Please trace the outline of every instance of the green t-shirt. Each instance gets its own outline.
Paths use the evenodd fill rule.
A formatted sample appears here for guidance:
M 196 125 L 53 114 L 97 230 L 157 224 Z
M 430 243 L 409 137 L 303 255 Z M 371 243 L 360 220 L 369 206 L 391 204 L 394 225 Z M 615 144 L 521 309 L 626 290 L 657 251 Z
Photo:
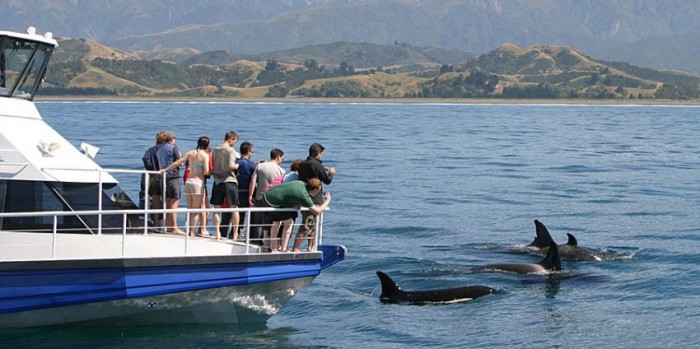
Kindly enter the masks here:
M 264 197 L 267 203 L 274 207 L 284 207 L 284 208 L 297 206 L 306 207 L 311 207 L 314 205 L 312 199 L 308 193 L 305 182 L 296 180 L 276 185 L 270 188 L 264 195 Z

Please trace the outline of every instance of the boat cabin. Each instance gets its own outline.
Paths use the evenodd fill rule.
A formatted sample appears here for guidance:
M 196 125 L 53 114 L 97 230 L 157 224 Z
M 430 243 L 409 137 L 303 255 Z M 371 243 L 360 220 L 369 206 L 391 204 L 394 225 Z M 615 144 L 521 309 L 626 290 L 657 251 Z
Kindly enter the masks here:
M 43 120 L 33 102 L 46 72 L 49 60 L 58 44 L 50 32 L 39 36 L 31 26 L 26 33 L 0 32 L 0 213 L 21 212 L 111 210 L 136 208 L 135 204 L 120 188 L 116 180 L 102 169 L 88 156 L 77 149 Z M 103 228 L 122 228 L 123 220 L 106 216 L 100 219 L 96 216 L 67 215 L 58 217 L 58 231 L 94 232 L 98 225 Z M 31 217 L 13 216 L 0 219 L 0 230 L 29 230 L 50 232 L 53 225 L 53 218 L 38 216 Z M 126 223 L 129 227 L 142 225 L 136 215 L 130 215 Z

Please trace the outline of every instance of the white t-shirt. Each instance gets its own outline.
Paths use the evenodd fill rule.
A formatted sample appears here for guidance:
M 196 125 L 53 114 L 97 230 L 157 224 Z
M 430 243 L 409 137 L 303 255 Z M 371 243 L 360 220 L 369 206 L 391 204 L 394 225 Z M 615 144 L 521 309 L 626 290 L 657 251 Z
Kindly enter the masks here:
M 254 172 L 256 176 L 256 187 L 257 189 L 255 197 L 256 200 L 261 200 L 264 194 L 264 190 L 268 185 L 272 181 L 279 176 L 285 174 L 285 170 L 274 161 L 266 161 L 268 162 L 261 163 L 257 165 Z

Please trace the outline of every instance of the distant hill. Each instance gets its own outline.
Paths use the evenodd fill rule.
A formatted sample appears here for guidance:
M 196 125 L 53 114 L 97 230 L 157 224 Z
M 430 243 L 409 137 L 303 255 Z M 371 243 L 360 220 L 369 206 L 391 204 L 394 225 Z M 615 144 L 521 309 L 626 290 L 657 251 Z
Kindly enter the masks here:
M 305 46 L 301 48 L 279 51 L 274 51 L 256 55 L 247 55 L 235 54 L 224 51 L 205 52 L 180 62 L 186 64 L 199 64 L 222 65 L 245 59 L 262 61 L 273 59 L 283 63 L 293 63 L 300 64 L 309 60 L 314 60 L 320 65 L 337 66 L 342 62 L 346 62 L 357 68 L 363 68 L 392 67 L 410 65 L 419 65 L 434 66 L 444 64 L 454 64 L 465 61 L 476 54 L 447 49 L 443 49 L 431 47 L 425 48 L 418 48 L 404 43 L 384 46 L 366 43 L 358 43 L 339 42 L 330 44 Z
M 274 0 L 259 1 L 239 0 L 180 1 L 164 0 L 135 0 L 103 1 L 49 0 L 8 0 L 0 2 L 3 30 L 23 31 L 31 24 L 41 31 L 52 31 L 59 37 L 89 38 L 148 59 L 180 60 L 204 52 L 223 51 L 238 55 L 282 51 L 304 47 L 341 42 L 368 43 L 385 46 L 398 42 L 418 47 L 438 47 L 482 54 L 490 51 L 504 43 L 512 43 L 520 47 L 551 45 L 573 47 L 609 61 L 623 61 L 650 68 L 699 71 L 698 50 L 700 43 L 700 1 L 670 0 L 607 0 L 603 1 L 559 0 L 465 0 L 461 1 L 427 0 Z
M 69 40 L 61 39 L 56 54 L 57 60 L 50 65 L 42 95 L 87 95 L 98 94 L 130 97 L 149 96 L 178 97 L 358 97 L 381 98 L 425 97 L 438 98 L 541 98 L 645 99 L 658 98 L 686 99 L 699 97 L 700 79 L 696 74 L 661 71 L 640 67 L 624 62 L 610 62 L 592 58 L 576 49 L 563 46 L 534 46 L 520 48 L 512 44 L 505 44 L 490 52 L 477 56 L 447 52 L 465 61 L 455 64 L 443 63 L 433 58 L 446 52 L 429 48 L 415 48 L 403 43 L 385 46 L 363 43 L 336 43 L 254 55 L 236 55 L 223 51 L 206 52 L 189 58 L 186 64 L 159 60 L 145 60 L 89 40 Z
M 632 43 L 599 47 L 591 49 L 590 53 L 595 56 L 604 58 L 608 60 L 632 62 L 639 66 L 646 67 L 658 67 L 673 68 L 683 70 L 688 70 L 700 73 L 700 33 L 689 33 L 687 34 L 679 34 L 648 37 Z
M 139 59 L 138 55 L 131 54 L 102 44 L 94 40 L 88 39 L 73 39 L 59 38 L 60 46 L 55 52 L 51 59 L 53 63 L 62 63 L 76 61 L 90 61 L 95 58 L 100 58 L 122 60 Z
M 456 68 L 460 71 L 470 71 L 496 75 L 502 78 L 500 88 L 510 88 L 510 92 L 526 98 L 535 95 L 552 97 L 589 98 L 676 98 L 684 94 L 685 98 L 697 98 L 700 85 L 700 77 L 696 74 L 667 71 L 659 71 L 647 68 L 643 68 L 624 62 L 610 62 L 592 58 L 573 48 L 560 46 L 534 46 L 523 48 L 510 44 L 505 44 L 490 52 L 471 59 Z M 503 94 L 507 96 L 509 91 L 504 90 Z
M 463 71 L 478 71 L 505 76 L 509 76 L 520 81 L 531 81 L 536 80 L 547 83 L 561 83 L 567 81 L 562 77 L 576 75 L 589 77 L 593 74 L 603 75 L 607 77 L 611 76 L 638 82 L 638 84 L 649 83 L 663 83 L 675 85 L 691 85 L 700 83 L 700 77 L 696 74 L 668 71 L 659 71 L 647 68 L 643 68 L 624 62 L 611 62 L 592 58 L 573 48 L 561 46 L 533 46 L 525 48 L 520 48 L 511 44 L 505 44 L 490 52 L 473 58 L 456 68 Z

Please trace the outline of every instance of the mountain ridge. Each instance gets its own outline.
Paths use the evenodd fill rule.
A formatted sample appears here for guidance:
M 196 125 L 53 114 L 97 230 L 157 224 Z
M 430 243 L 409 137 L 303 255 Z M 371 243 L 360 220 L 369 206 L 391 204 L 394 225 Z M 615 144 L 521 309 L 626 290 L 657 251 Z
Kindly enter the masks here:
M 104 1 L 58 0 L 8 0 L 0 4 L 0 13 L 6 14 L 3 22 L 12 30 L 22 31 L 29 25 L 54 32 L 58 36 L 94 39 L 121 50 L 137 53 L 146 57 L 148 52 L 169 50 L 194 53 L 222 50 L 244 54 L 254 54 L 336 42 L 363 42 L 386 45 L 396 42 L 405 42 L 417 47 L 438 47 L 482 54 L 508 41 L 522 47 L 537 45 L 561 45 L 574 47 L 606 60 L 618 60 L 656 69 L 678 69 L 700 71 L 700 62 L 696 59 L 700 42 L 700 2 L 688 0 L 618 0 L 596 1 L 560 0 L 470 0 L 456 1 L 434 0 L 389 0 L 380 2 L 364 0 L 275 1 L 217 0 L 195 3 L 187 1 L 151 0 L 123 0 L 111 2 L 106 7 Z M 657 47 L 668 47 L 664 54 L 659 54 Z

